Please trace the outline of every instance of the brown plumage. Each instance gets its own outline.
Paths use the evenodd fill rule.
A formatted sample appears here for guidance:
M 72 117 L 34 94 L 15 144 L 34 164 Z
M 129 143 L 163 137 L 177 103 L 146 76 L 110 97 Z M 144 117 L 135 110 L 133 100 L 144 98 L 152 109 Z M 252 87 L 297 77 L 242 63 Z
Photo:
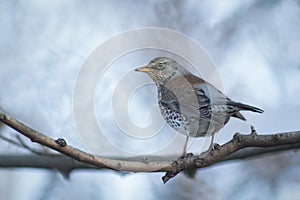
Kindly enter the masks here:
M 136 69 L 136 71 L 147 73 L 156 84 L 158 91 L 158 101 L 161 112 L 168 124 L 179 132 L 187 136 L 186 142 L 184 148 L 183 154 L 186 154 L 186 149 L 189 136 L 193 137 L 212 136 L 212 140 L 209 150 L 211 149 L 213 142 L 213 135 L 217 132 L 229 121 L 230 117 L 235 117 L 245 121 L 245 117 L 238 111 L 244 110 L 262 113 L 261 109 L 241 103 L 233 101 L 209 83 L 191 73 L 175 61 L 169 58 L 163 57 L 159 57 L 152 60 L 147 66 Z

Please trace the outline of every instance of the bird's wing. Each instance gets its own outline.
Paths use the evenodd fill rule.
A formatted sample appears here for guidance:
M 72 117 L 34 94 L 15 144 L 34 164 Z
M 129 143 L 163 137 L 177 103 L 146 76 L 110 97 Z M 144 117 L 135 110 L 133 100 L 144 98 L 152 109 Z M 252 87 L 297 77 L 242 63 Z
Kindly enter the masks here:
M 160 87 L 161 97 L 160 101 L 161 105 L 170 109 L 177 112 L 180 112 L 180 107 L 179 102 L 176 96 L 172 90 L 166 87 L 161 85 Z
M 171 98 L 166 99 L 168 103 L 176 104 L 182 114 L 189 117 L 197 119 L 202 118 L 200 119 L 210 120 L 211 116 L 210 105 L 210 99 L 202 88 L 197 86 L 202 83 L 200 77 L 197 83 L 190 82 L 190 79 L 186 79 L 183 75 L 170 81 L 166 84 L 165 88 L 172 92 L 172 95 L 166 95 Z

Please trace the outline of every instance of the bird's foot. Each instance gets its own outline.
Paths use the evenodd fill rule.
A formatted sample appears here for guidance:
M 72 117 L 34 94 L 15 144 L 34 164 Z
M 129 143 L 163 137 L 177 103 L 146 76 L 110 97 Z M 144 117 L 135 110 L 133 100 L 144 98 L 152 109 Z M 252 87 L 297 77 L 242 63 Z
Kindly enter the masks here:
M 218 143 L 214 143 L 205 151 L 200 153 L 199 157 L 202 158 L 206 157 L 208 154 L 215 150 L 219 149 L 220 145 Z
M 199 157 L 201 158 L 205 158 L 212 150 L 213 149 L 209 149 L 205 151 L 200 153 Z
M 177 159 L 182 159 L 192 157 L 193 155 L 193 153 L 189 153 L 183 152 L 183 154 Z

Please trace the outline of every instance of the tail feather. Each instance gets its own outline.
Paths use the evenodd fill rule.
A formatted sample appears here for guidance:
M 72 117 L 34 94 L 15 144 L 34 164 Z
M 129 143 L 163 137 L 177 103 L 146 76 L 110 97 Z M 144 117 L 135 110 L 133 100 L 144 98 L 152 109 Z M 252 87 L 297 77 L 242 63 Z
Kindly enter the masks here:
M 243 120 L 244 121 L 246 121 L 246 119 L 241 113 L 237 111 L 238 112 L 236 112 L 230 116 Z
M 228 105 L 233 106 L 239 109 L 240 110 L 252 111 L 254 112 L 261 113 L 265 112 L 261 109 L 256 107 L 241 103 L 237 102 L 235 102 L 231 101 L 227 103 Z M 240 118 L 239 116 L 238 118 Z

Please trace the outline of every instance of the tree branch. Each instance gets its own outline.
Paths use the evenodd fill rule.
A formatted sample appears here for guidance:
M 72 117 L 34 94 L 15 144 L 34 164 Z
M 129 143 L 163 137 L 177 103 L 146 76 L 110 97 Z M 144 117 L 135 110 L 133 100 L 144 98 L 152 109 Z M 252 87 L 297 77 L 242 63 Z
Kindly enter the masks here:
M 300 131 L 267 135 L 257 135 L 253 127 L 251 135 L 242 135 L 238 133 L 235 134 L 232 140 L 216 148 L 203 158 L 200 156 L 194 156 L 190 154 L 186 157 L 180 158 L 173 162 L 169 161 L 155 161 L 151 162 L 140 160 L 126 160 L 100 157 L 84 152 L 69 145 L 62 139 L 55 140 L 43 134 L 36 131 L 25 125 L 1 111 L 0 112 L 0 120 L 4 123 L 30 139 L 35 142 L 59 152 L 85 164 L 75 162 L 74 166 L 78 165 L 82 167 L 83 164 L 86 167 L 91 164 L 97 168 L 105 168 L 119 171 L 138 172 L 167 172 L 163 178 L 164 183 L 168 181 L 169 179 L 175 177 L 180 171 L 189 170 L 197 168 L 201 168 L 209 166 L 215 163 L 227 160 L 243 158 L 250 156 L 252 154 L 246 155 L 234 155 L 233 153 L 238 151 L 238 150 L 250 147 L 264 147 L 256 150 L 256 154 L 253 150 L 252 155 L 255 155 L 262 153 L 267 152 L 265 148 L 269 148 L 269 152 L 273 152 L 300 147 Z M 4 164 L 0 162 L 1 166 Z

